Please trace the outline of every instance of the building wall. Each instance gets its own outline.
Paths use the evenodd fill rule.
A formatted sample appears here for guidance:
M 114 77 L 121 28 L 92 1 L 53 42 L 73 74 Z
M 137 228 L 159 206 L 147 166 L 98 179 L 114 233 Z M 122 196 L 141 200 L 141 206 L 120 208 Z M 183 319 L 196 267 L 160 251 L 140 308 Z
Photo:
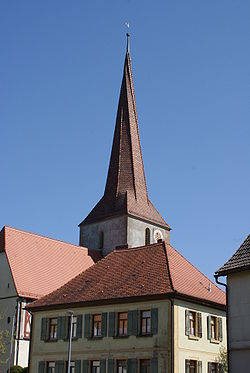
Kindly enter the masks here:
M 228 314 L 229 336 L 229 349 L 232 372 L 248 372 L 250 365 L 250 294 L 250 270 L 229 275 L 227 279 L 228 289 Z
M 160 227 L 138 219 L 130 217 L 128 217 L 128 226 L 127 231 L 128 241 L 128 245 L 132 247 L 143 246 L 145 245 L 145 232 L 146 228 L 150 228 L 150 243 L 155 243 L 156 241 L 154 238 L 154 234 L 156 230 L 161 232 L 163 239 L 169 242 L 169 231 Z
M 86 247 L 93 249 L 101 249 L 101 234 L 104 233 L 103 254 L 106 255 L 118 246 L 127 245 L 131 247 L 145 246 L 145 232 L 146 228 L 150 228 L 150 236 L 151 238 L 150 243 L 155 243 L 154 234 L 157 229 L 162 233 L 163 240 L 167 240 L 169 243 L 169 231 L 145 221 L 130 217 L 131 216 L 121 216 L 87 225 L 80 226 L 80 245 Z
M 5 252 L 1 252 L 0 255 L 0 329 L 9 331 L 8 332 L 11 336 L 13 316 L 15 318 L 17 301 L 18 297 L 17 294 L 10 269 L 7 258 Z M 5 360 L 9 358 L 10 354 L 10 344 L 6 344 L 6 352 L 5 356 L 0 359 Z M 1 366 L 2 371 L 7 371 L 8 363 Z
M 87 225 L 80 226 L 80 245 L 86 247 L 93 249 L 102 249 L 100 242 L 101 232 L 105 233 L 104 234 L 103 251 L 105 256 L 109 251 L 112 251 L 116 246 L 123 245 L 127 243 L 127 216 L 118 216 L 120 217 L 110 219 Z
M 2 330 L 7 330 L 10 336 L 12 332 L 13 318 L 15 319 L 14 329 L 13 350 L 11 362 L 11 366 L 17 364 L 23 367 L 28 366 L 29 344 L 29 340 L 25 339 L 24 336 L 25 318 L 24 316 L 26 311 L 24 310 L 25 302 L 19 305 L 20 300 L 17 294 L 7 258 L 5 252 L 1 252 L 0 256 L 0 328 Z M 6 353 L 2 361 L 10 358 L 10 342 L 6 346 Z M 7 371 L 10 362 L 8 362 L 1 366 L 0 373 L 3 368 L 3 372 Z M 19 329 L 20 324 L 20 334 L 18 333 Z M 19 312 L 19 306 L 20 308 L 20 315 Z
M 202 373 L 208 373 L 208 362 L 218 362 L 221 347 L 222 348 L 226 349 L 226 315 L 225 311 L 220 310 L 201 305 L 180 300 L 174 300 L 174 327 L 175 331 L 174 356 L 175 373 L 185 373 L 185 360 L 193 360 L 202 361 Z M 185 334 L 185 310 L 200 312 L 202 315 L 202 337 L 193 339 L 189 337 Z M 211 342 L 207 337 L 207 315 L 217 316 L 222 318 L 223 342 Z
M 127 359 L 150 358 L 158 354 L 158 368 L 159 373 L 169 373 L 170 355 L 169 356 L 170 347 L 170 302 L 166 300 L 152 302 L 152 301 L 114 305 L 74 309 L 74 315 L 83 314 L 83 337 L 72 342 L 72 360 L 90 360 L 113 359 Z M 142 310 L 156 308 L 158 309 L 158 334 L 151 336 L 140 337 L 136 336 L 122 337 L 107 337 L 97 340 L 84 338 L 84 314 L 89 313 L 91 314 L 105 312 L 122 312 L 132 310 Z M 47 342 L 41 341 L 41 323 L 42 317 L 51 317 L 66 316 L 67 309 L 58 311 L 36 312 L 33 317 L 32 334 L 31 359 L 30 372 L 34 373 L 38 371 L 38 367 L 39 361 L 58 360 L 67 360 L 68 342 L 63 340 L 55 342 Z

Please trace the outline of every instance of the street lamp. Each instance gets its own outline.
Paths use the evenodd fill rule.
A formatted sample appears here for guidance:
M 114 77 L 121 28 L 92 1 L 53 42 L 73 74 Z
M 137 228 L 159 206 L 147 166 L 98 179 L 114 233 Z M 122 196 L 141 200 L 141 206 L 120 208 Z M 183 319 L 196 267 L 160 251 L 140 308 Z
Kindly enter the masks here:
M 67 315 L 69 315 L 70 319 L 69 336 L 69 340 L 68 357 L 68 366 L 67 373 L 70 373 L 70 369 L 71 355 L 72 338 L 73 322 L 73 311 L 67 311 Z

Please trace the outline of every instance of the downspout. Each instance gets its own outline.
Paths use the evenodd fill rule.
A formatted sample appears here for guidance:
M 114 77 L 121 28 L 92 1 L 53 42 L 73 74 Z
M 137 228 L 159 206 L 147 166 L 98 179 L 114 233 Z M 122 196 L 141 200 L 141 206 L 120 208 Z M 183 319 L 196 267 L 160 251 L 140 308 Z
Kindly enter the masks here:
M 226 290 L 226 322 L 227 340 L 227 359 L 228 369 L 228 373 L 230 373 L 230 356 L 229 339 L 229 328 L 228 307 L 228 285 L 225 283 L 219 281 L 218 278 L 221 277 L 217 274 L 214 275 L 217 284 L 224 286 Z
M 18 365 L 19 351 L 19 344 L 21 328 L 21 319 L 22 303 L 22 299 L 18 299 L 17 302 L 17 309 L 18 307 L 17 313 L 17 317 L 18 329 L 16 339 L 17 343 L 16 354 L 16 360 L 15 365 Z
M 171 306 L 171 373 L 174 373 L 174 303 L 173 298 L 170 298 Z
M 31 347 L 32 337 L 33 321 L 33 316 L 31 312 L 27 310 L 31 316 L 30 334 L 29 346 L 29 350 L 28 365 L 28 373 L 30 372 L 31 354 L 31 349 L 32 345 Z

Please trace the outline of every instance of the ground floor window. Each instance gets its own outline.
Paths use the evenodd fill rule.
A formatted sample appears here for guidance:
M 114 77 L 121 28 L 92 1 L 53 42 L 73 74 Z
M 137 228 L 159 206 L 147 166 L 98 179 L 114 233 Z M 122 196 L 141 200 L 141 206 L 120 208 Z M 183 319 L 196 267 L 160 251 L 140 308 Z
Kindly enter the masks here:
M 140 360 L 140 373 L 150 373 L 150 360 L 148 359 L 144 359 L 146 360 Z
M 185 373 L 198 373 L 198 364 L 197 360 L 185 360 Z
M 47 373 L 55 373 L 55 362 L 48 362 L 47 365 Z
M 70 363 L 70 373 L 75 373 L 75 363 L 76 362 L 72 361 Z M 67 370 L 68 368 L 68 361 L 67 363 Z
M 100 361 L 92 361 L 91 364 L 91 373 L 100 373 Z
M 127 373 L 127 361 L 125 360 L 118 360 L 117 363 L 117 373 Z
M 208 365 L 208 373 L 218 373 L 222 372 L 221 366 L 222 365 L 216 362 L 209 362 Z

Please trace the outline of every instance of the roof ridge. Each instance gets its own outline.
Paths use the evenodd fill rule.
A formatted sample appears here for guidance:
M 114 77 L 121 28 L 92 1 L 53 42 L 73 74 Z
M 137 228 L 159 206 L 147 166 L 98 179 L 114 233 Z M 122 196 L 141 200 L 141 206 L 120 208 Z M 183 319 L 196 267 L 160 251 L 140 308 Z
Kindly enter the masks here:
M 176 249 L 171 245 L 168 243 L 166 243 L 168 246 L 174 250 L 186 261 L 195 269 L 210 282 L 217 288 L 220 290 L 223 290 L 221 289 L 210 279 L 199 269 L 186 258 L 185 258 L 183 254 L 182 254 Z
M 71 243 L 58 239 L 53 238 L 42 235 L 36 233 L 30 232 L 20 229 L 5 225 L 3 228 L 3 229 L 5 228 L 22 233 L 29 235 L 35 236 L 43 239 L 50 240 L 62 243 L 63 244 L 69 245 L 75 247 L 73 248 L 82 249 L 89 250 L 87 249 L 89 248 L 78 245 L 75 245 Z
M 175 291 L 175 290 L 171 274 L 170 266 L 168 256 L 168 252 L 166 246 L 166 241 L 163 241 L 164 251 L 166 259 L 166 263 L 168 271 L 169 278 L 170 282 L 170 285 L 173 291 L 174 293 Z
M 116 253 L 124 252 L 125 251 L 127 252 L 132 251 L 141 250 L 153 247 L 154 246 L 161 246 L 162 244 L 162 242 L 158 243 L 157 241 L 157 243 L 153 243 L 148 245 L 139 246 L 139 247 L 121 248 L 115 249 L 111 252 L 107 255 L 109 255 L 115 252 Z

